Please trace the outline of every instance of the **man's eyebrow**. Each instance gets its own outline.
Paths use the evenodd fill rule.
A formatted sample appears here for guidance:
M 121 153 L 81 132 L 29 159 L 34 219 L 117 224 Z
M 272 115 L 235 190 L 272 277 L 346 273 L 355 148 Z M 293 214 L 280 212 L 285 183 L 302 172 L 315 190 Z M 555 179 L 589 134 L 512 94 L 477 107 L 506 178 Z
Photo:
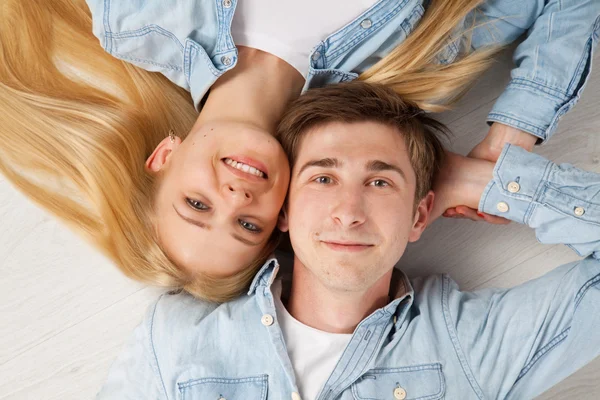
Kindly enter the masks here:
M 211 226 L 204 223 L 200 221 L 194 220 L 190 218 L 183 216 L 177 209 L 173 203 L 173 208 L 178 216 L 182 219 L 190 224 L 209 230 L 211 229 Z
M 311 160 L 305 163 L 299 171 L 298 175 L 299 175 L 305 170 L 310 167 L 334 168 L 336 168 L 342 165 L 341 164 L 336 158 L 322 158 L 324 159 L 315 160 Z
M 402 169 L 394 164 L 390 164 L 380 160 L 372 160 L 366 163 L 366 169 L 371 172 L 394 171 L 401 175 L 404 180 L 408 182 L 406 175 Z

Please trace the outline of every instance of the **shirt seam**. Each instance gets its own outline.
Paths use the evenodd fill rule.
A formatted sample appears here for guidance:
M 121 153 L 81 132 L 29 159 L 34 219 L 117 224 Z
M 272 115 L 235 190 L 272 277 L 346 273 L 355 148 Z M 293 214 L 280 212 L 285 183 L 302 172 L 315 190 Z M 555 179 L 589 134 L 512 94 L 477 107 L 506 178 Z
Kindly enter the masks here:
M 103 20 L 105 33 L 104 38 L 104 47 L 109 54 L 112 54 L 112 32 L 110 26 L 109 16 L 110 12 L 110 0 L 104 0 L 104 13 Z
M 444 319 L 446 324 L 447 330 L 457 357 L 460 363 L 462 369 L 471 387 L 479 399 L 483 399 L 484 397 L 483 392 L 472 371 L 466 359 L 466 356 L 460 344 L 457 333 L 452 327 L 452 321 L 449 306 L 449 278 L 447 274 L 443 274 L 442 277 L 443 280 L 442 285 L 442 304 Z
M 559 334 L 555 337 L 546 345 L 541 348 L 535 353 L 531 361 L 526 364 L 521 371 L 515 382 L 516 383 L 525 376 L 538 361 L 546 354 L 556 347 L 566 339 L 571 329 L 571 325 L 565 329 Z
M 160 369 L 155 347 L 153 334 L 154 330 L 154 323 L 156 311 L 159 302 L 164 295 L 161 295 L 155 304 L 152 312 L 152 316 L 150 322 L 150 343 L 152 350 L 152 352 L 156 366 L 156 371 L 165 395 L 166 399 L 169 398 Z

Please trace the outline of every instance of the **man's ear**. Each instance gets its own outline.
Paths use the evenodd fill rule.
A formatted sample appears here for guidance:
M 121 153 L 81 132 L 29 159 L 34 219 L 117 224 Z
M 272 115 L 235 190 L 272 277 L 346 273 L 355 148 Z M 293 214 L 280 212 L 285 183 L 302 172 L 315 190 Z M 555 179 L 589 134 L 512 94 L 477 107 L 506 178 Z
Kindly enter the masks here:
M 171 137 L 167 137 L 161 141 L 146 161 L 145 166 L 146 170 L 152 173 L 159 172 L 167 162 L 173 150 L 181 143 L 181 139 L 179 137 L 175 137 L 173 142 L 170 138 Z
M 421 235 L 427 226 L 427 222 L 429 218 L 431 212 L 433 208 L 434 200 L 435 195 L 433 191 L 429 191 L 425 197 L 421 199 L 417 207 L 412 227 L 410 232 L 408 242 L 416 242 L 421 236 Z
M 281 210 L 278 218 L 278 222 L 277 226 L 280 231 L 282 232 L 286 232 L 289 230 L 287 212 L 286 207 L 287 209 L 287 204 L 284 204 L 283 208 Z

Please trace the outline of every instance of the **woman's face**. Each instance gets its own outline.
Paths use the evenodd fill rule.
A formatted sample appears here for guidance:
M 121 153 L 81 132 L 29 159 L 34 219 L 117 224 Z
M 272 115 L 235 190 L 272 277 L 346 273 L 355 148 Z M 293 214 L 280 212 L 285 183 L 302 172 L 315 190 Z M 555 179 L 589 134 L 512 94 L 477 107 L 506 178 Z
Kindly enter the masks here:
M 245 124 L 230 122 L 221 122 L 195 127 L 184 141 L 177 138 L 173 144 L 167 137 L 157 148 L 146 164 L 149 170 L 162 173 L 155 201 L 157 233 L 162 246 L 171 259 L 191 273 L 202 272 L 217 276 L 229 276 L 245 268 L 257 258 L 269 239 L 276 226 L 279 213 L 285 198 L 289 182 L 289 164 L 281 145 L 269 133 Z

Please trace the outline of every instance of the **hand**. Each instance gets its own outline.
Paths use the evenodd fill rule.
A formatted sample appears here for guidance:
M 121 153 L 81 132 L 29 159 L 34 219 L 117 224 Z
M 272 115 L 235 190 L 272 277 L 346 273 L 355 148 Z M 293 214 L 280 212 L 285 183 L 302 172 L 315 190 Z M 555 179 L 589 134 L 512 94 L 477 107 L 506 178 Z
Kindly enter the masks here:
M 504 124 L 498 123 L 493 123 L 485 139 L 471 150 L 467 157 L 485 160 L 496 163 L 500 155 L 505 144 L 508 143 L 519 146 L 529 151 L 532 151 L 538 138 L 528 133 Z M 476 221 L 484 221 L 494 224 L 507 224 L 511 222 L 504 218 L 491 215 L 486 213 L 478 212 L 476 207 L 474 208 L 462 205 L 447 209 L 443 216 L 448 217 L 467 218 Z
M 433 190 L 435 194 L 434 204 L 429 219 L 429 224 L 439 217 L 443 215 L 447 209 L 457 207 L 464 207 L 467 209 L 476 209 L 484 189 L 492 178 L 494 163 L 489 161 L 470 158 L 453 153 L 447 151 L 445 160 L 437 176 L 433 186 Z

